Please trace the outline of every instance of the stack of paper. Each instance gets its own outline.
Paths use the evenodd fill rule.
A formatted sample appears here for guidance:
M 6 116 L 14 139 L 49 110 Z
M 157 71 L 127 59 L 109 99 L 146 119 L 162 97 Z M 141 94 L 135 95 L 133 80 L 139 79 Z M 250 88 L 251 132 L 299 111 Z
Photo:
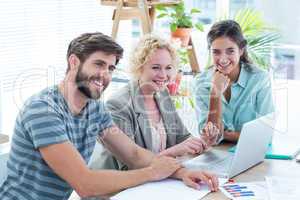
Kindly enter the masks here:
M 300 184 L 300 180 L 290 178 L 276 177 L 266 177 L 266 180 L 268 188 L 268 193 L 271 200 L 281 200 L 285 199 L 292 200 L 299 200 L 300 196 L 300 191 L 298 188 Z
M 140 199 L 147 200 L 163 200 L 167 199 L 178 200 L 198 200 L 202 198 L 207 195 L 210 191 L 207 185 L 201 185 L 200 190 L 196 190 L 185 185 L 182 181 L 178 180 L 170 179 L 166 179 L 161 181 L 148 183 L 135 187 L 131 188 L 119 193 L 111 198 L 113 200 L 142 200 Z M 228 180 L 224 179 L 219 179 L 220 185 L 223 185 Z

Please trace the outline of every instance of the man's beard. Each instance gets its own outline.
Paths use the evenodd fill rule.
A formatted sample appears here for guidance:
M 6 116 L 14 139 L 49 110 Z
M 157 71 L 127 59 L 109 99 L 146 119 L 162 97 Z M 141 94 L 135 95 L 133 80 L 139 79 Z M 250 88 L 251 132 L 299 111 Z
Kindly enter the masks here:
M 101 91 L 100 93 L 98 90 L 94 92 L 93 93 L 89 87 L 89 83 L 93 81 L 93 80 L 97 80 L 99 81 L 102 79 L 98 76 L 92 76 L 90 77 L 86 74 L 82 72 L 82 66 L 80 66 L 76 76 L 76 83 L 79 91 L 84 94 L 87 98 L 92 99 L 99 99 L 101 95 Z M 106 84 L 104 80 L 103 83 L 103 92 L 106 88 L 107 86 L 107 82 Z

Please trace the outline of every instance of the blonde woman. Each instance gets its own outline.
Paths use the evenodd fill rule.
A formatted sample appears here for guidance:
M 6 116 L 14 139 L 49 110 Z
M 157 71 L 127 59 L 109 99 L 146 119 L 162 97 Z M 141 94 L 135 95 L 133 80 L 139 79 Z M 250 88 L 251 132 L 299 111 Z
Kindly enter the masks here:
M 178 114 L 166 88 L 167 83 L 173 79 L 176 74 L 178 61 L 176 51 L 168 41 L 154 35 L 145 35 L 139 42 L 133 52 L 130 61 L 132 80 L 123 88 L 118 91 L 107 101 L 106 106 L 111 113 L 114 123 L 138 145 L 151 151 L 157 154 L 174 157 L 186 154 L 197 154 L 201 153 L 210 145 L 214 143 L 219 135 L 216 127 L 209 123 L 205 129 L 202 137 L 198 138 L 191 135 L 183 124 Z M 117 161 L 106 149 L 101 156 L 101 160 L 91 165 L 97 167 L 113 169 L 127 169 L 125 165 Z

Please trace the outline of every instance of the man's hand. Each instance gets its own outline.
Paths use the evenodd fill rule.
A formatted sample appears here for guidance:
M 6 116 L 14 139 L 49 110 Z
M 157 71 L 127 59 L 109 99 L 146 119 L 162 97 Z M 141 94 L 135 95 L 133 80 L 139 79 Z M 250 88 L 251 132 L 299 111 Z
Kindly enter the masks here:
M 181 166 L 178 161 L 174 158 L 169 157 L 165 156 L 155 156 L 152 161 L 149 167 L 147 168 L 151 170 L 152 174 L 153 181 L 160 180 L 168 177 L 174 173 L 174 172 L 180 168 L 181 168 Z
M 225 91 L 229 85 L 230 81 L 230 79 L 225 75 L 218 71 L 215 71 L 215 72 L 212 79 L 212 92 L 216 95 L 220 97 Z
M 208 146 L 210 146 L 215 145 L 217 141 L 221 138 L 221 134 L 222 134 L 218 128 L 211 122 L 208 122 L 205 127 L 202 131 L 201 138 L 205 141 Z
M 204 171 L 194 171 L 183 168 L 180 168 L 176 173 L 175 177 L 181 179 L 186 185 L 195 189 L 201 189 L 201 184 L 207 184 L 210 189 L 210 190 L 214 192 L 218 190 L 219 183 L 218 180 L 217 176 L 208 172 Z
M 161 153 L 160 155 L 166 155 L 175 157 L 178 156 L 182 156 L 186 154 L 199 154 L 206 150 L 208 146 L 207 145 L 205 141 L 203 139 L 194 137 L 191 137 L 182 142 L 169 148 L 162 152 Z

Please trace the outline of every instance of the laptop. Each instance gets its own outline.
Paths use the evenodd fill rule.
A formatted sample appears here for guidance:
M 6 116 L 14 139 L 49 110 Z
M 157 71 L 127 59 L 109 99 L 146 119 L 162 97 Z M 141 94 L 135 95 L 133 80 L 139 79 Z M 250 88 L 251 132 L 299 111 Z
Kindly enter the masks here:
M 183 166 L 190 169 L 198 169 L 207 170 L 212 172 L 223 178 L 231 178 L 252 167 L 262 162 L 263 161 L 268 148 L 268 146 L 271 141 L 275 126 L 275 118 L 273 113 L 271 113 L 244 124 L 242 128 L 240 136 L 234 153 L 215 149 L 213 149 L 198 156 L 189 160 L 182 162 Z

